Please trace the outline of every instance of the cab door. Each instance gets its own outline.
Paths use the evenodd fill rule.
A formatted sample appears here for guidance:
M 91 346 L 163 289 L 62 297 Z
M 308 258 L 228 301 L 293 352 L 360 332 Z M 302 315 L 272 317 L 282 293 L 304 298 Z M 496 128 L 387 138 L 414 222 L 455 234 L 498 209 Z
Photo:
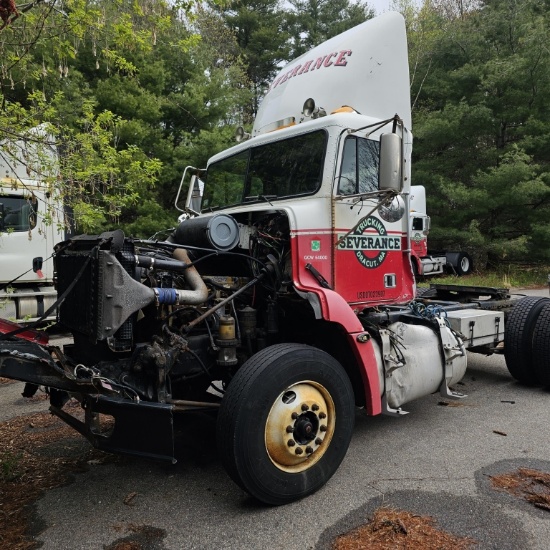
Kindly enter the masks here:
M 379 142 L 355 136 L 348 136 L 343 143 L 339 173 L 336 179 L 333 200 L 334 272 L 335 290 L 351 304 L 373 306 L 388 303 L 402 303 L 412 299 L 413 281 L 407 245 L 405 209 L 403 199 L 397 196 L 391 204 L 381 206 L 378 188 Z

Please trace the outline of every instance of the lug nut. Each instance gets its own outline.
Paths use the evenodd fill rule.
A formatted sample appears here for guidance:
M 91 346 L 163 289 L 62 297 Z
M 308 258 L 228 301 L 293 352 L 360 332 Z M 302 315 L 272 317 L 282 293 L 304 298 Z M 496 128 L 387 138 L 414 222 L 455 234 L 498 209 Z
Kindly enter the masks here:
M 326 413 L 322 412 L 320 413 L 319 414 L 319 418 L 321 419 L 325 419 L 326 417 Z
M 291 416 L 292 419 L 295 420 L 297 419 L 299 415 L 297 414 L 299 413 L 293 412 Z
M 294 432 L 294 428 L 290 425 L 286 427 L 286 432 L 288 433 L 292 433 Z
M 321 425 L 320 427 L 320 431 L 322 432 L 326 432 L 327 430 L 327 426 L 325 425 Z
M 292 447 L 296 445 L 295 441 L 291 439 L 290 439 L 287 444 L 290 447 Z
M 303 449 L 301 447 L 297 447 L 295 451 L 296 456 L 297 455 L 301 455 L 303 453 Z
M 315 404 L 312 405 L 312 410 L 315 411 L 319 410 L 319 405 Z
M 303 405 L 302 403 L 301 410 L 303 411 L 307 411 L 309 410 L 309 406 L 308 405 L 304 403 Z
M 307 446 L 309 447 L 306 447 L 306 453 L 308 454 L 312 454 L 313 452 L 313 448 L 311 446 Z
M 318 438 L 316 438 L 315 443 L 317 445 L 321 445 L 322 443 L 322 439 Z

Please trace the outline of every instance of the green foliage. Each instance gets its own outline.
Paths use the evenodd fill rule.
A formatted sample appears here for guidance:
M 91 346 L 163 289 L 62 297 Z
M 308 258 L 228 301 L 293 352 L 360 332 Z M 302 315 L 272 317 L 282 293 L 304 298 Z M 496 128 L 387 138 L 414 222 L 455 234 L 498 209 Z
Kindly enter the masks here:
M 86 0 L 65 0 L 57 3 L 55 9 L 42 3 L 30 4 L 20 17 L 0 33 L 0 130 L 5 141 L 2 150 L 3 157 L 18 158 L 17 139 L 27 139 L 31 128 L 48 121 L 48 139 L 58 147 L 60 165 L 43 162 L 31 176 L 36 179 L 47 180 L 73 209 L 79 231 L 98 232 L 118 223 L 135 235 L 145 236 L 155 232 L 154 222 L 161 227 L 174 224 L 178 213 L 171 207 L 183 168 L 191 161 L 205 164 L 208 157 L 228 142 L 228 135 L 221 125 L 242 118 L 243 105 L 249 102 L 250 90 L 236 39 L 219 18 L 192 2 L 105 0 L 90 3 Z M 202 152 L 184 145 L 203 133 L 212 135 L 212 145 Z
M 90 232 L 100 231 L 105 225 L 118 219 L 123 208 L 136 203 L 141 191 L 155 184 L 160 168 L 160 162 L 156 159 L 151 159 L 135 146 L 129 146 L 125 149 L 117 148 L 116 139 L 119 129 L 124 126 L 124 121 L 107 110 L 96 115 L 94 111 L 94 103 L 89 100 L 83 102 L 80 116 L 75 126 L 56 128 L 52 125 L 48 126 L 61 148 L 59 159 L 53 158 L 49 162 L 55 162 L 63 181 L 54 180 L 51 184 L 67 204 L 73 208 L 76 220 L 76 227 L 79 231 Z M 58 106 L 64 104 L 63 95 L 58 93 L 50 101 L 51 115 L 56 114 Z M 43 162 L 42 171 L 34 176 L 34 179 L 45 179 Z
M 246 65 L 247 76 L 252 94 L 252 100 L 243 113 L 243 119 L 245 123 L 251 123 L 254 115 L 257 111 L 261 97 L 283 62 L 288 61 L 289 51 L 289 35 L 285 18 L 285 13 L 281 8 L 280 0 L 230 0 L 217 8 L 226 26 L 231 30 L 235 37 L 242 57 Z
M 466 11 L 457 9 L 459 3 L 449 1 L 434 3 L 426 2 L 418 13 L 409 18 L 411 49 L 412 87 L 415 146 L 413 161 L 413 183 L 426 185 L 433 230 L 430 236 L 433 248 L 456 247 L 480 251 L 493 260 L 530 258 L 543 260 L 549 258 L 550 178 L 549 132 L 547 128 L 550 100 L 550 52 L 545 45 L 550 28 L 550 16 L 538 0 L 493 2 L 482 2 L 478 9 L 473 2 Z
M 366 2 L 345 0 L 289 0 L 291 9 L 287 17 L 288 24 L 292 35 L 292 48 L 290 58 L 298 57 L 322 42 L 374 17 L 374 12 Z
M 173 228 L 177 225 L 177 215 L 171 211 L 166 209 L 160 205 L 153 199 L 146 199 L 142 202 L 141 198 L 135 209 L 135 216 L 134 221 L 125 224 L 125 230 L 127 234 L 135 237 L 146 238 L 151 238 L 158 232 L 166 229 Z

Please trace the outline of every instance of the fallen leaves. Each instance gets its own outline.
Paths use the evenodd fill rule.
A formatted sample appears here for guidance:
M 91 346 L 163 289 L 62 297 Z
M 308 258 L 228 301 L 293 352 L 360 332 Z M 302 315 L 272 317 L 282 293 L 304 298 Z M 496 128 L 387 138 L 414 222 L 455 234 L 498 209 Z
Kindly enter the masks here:
M 15 550 L 28 550 L 38 546 L 26 536 L 27 522 L 28 518 L 26 508 L 46 490 L 59 486 L 67 482 L 71 473 L 80 470 L 93 460 L 104 460 L 109 456 L 94 449 L 78 434 L 61 420 L 47 412 L 25 415 L 0 424 L 0 547 Z M 79 404 L 74 402 L 68 406 L 80 410 Z M 78 442 L 75 449 L 75 437 Z
M 132 502 L 137 495 L 139 493 L 135 492 L 132 492 L 128 494 L 123 501 L 125 505 L 132 506 L 133 504 L 133 502 Z
M 373 517 L 368 523 L 337 537 L 333 544 L 333 550 L 445 550 L 466 550 L 475 544 L 475 540 L 465 537 L 458 537 L 437 528 L 434 519 L 428 516 L 422 516 L 382 506 L 375 511 Z
M 526 468 L 519 468 L 518 470 L 490 477 L 493 487 L 497 490 L 504 491 L 515 496 L 525 499 L 536 507 L 550 512 L 550 473 L 543 472 L 538 470 Z

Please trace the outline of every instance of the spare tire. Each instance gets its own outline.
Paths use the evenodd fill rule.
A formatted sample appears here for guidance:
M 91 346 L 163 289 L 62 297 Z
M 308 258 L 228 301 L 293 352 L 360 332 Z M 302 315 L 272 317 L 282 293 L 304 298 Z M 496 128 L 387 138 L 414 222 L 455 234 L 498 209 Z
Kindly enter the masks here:
M 545 306 L 550 303 L 550 299 L 542 297 L 526 297 L 519 300 L 514 307 L 508 317 L 505 328 L 504 346 L 506 365 L 511 375 L 520 382 L 526 384 L 533 384 L 539 382 L 533 363 L 533 335 L 535 326 L 540 313 Z

